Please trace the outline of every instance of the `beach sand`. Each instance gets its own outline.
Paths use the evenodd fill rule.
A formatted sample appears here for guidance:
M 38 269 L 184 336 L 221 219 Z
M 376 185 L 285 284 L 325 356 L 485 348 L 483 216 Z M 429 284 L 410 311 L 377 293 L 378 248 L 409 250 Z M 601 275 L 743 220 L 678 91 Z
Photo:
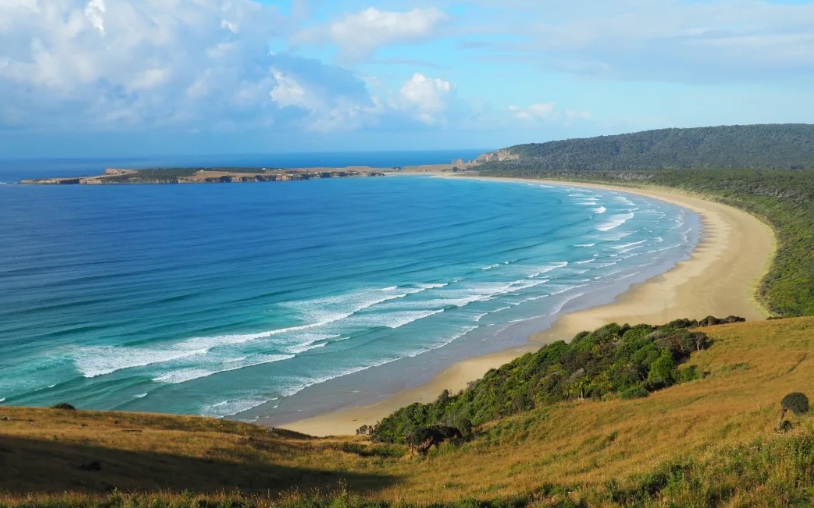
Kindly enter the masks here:
M 610 322 L 662 324 L 678 318 L 700 319 L 710 315 L 721 317 L 736 315 L 752 320 L 765 319 L 769 314 L 755 299 L 757 284 L 768 269 L 775 252 L 775 237 L 770 227 L 746 212 L 670 189 L 637 189 L 565 182 L 530 180 L 536 183 L 561 183 L 566 185 L 616 190 L 650 197 L 673 203 L 697 212 L 702 217 L 703 237 L 689 259 L 680 263 L 668 272 L 633 286 L 610 304 L 562 315 L 551 328 L 534 334 L 527 345 L 461 361 L 442 371 L 424 385 L 397 393 L 373 405 L 346 408 L 284 425 L 285 428 L 317 436 L 352 434 L 363 424 L 373 424 L 397 409 L 415 402 L 425 403 L 435 400 L 445 388 L 455 393 L 488 371 L 555 340 L 569 339 L 582 330 L 592 330 Z

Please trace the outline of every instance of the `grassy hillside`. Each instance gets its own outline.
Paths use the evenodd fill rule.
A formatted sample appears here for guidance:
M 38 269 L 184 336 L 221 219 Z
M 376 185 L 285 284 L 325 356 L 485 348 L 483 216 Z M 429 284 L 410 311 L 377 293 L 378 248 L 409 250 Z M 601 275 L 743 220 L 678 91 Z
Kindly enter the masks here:
M 814 125 L 800 124 L 776 124 L 651 130 L 638 133 L 520 145 L 513 146 L 486 156 L 483 160 L 492 162 L 501 161 L 503 167 L 532 169 L 538 171 L 567 170 L 630 170 L 728 168 L 759 169 L 814 169 Z
M 662 326 L 609 324 L 591 332 L 580 333 L 569 342 L 557 341 L 490 371 L 459 394 L 451 395 L 445 390 L 434 403 L 427 404 L 416 403 L 398 410 L 374 426 L 369 433 L 378 441 L 418 444 L 426 441 L 435 426 L 451 427 L 446 433 L 469 435 L 471 426 L 478 425 L 504 417 L 565 400 L 604 400 L 618 396 L 627 399 L 646 397 L 652 392 L 678 383 L 696 379 L 703 375 L 695 366 L 679 369 L 679 364 L 687 359 L 692 352 L 706 349 L 710 342 L 704 333 L 692 330 L 700 323 L 688 320 L 678 320 Z M 707 324 L 719 323 L 717 319 L 711 317 L 704 320 Z M 744 319 L 731 316 L 727 321 L 736 322 Z
M 472 440 L 459 446 L 445 443 L 424 458 L 410 459 L 404 446 L 370 443 L 362 437 L 318 439 L 276 434 L 249 425 L 199 418 L 0 407 L 0 506 L 349 506 L 369 504 L 395 506 L 442 504 L 510 506 L 682 506 L 686 505 L 761 506 L 814 503 L 814 428 L 809 417 L 792 418 L 796 427 L 788 434 L 775 434 L 780 398 L 795 390 L 814 396 L 814 318 L 800 318 L 700 328 L 713 342 L 709 349 L 693 354 L 689 362 L 707 377 L 667 388 L 640 399 L 572 400 L 534 409 L 478 427 Z

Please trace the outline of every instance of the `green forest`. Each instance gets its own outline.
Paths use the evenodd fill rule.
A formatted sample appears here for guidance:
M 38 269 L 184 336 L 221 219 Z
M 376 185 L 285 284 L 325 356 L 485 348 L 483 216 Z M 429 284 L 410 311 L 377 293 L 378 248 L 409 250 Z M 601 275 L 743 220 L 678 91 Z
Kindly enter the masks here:
M 496 162 L 497 157 L 485 157 L 485 169 L 550 171 L 573 170 L 605 171 L 618 170 L 719 169 L 814 169 L 814 125 L 802 124 L 754 125 L 652 130 L 636 133 L 511 146 L 500 152 L 512 159 Z

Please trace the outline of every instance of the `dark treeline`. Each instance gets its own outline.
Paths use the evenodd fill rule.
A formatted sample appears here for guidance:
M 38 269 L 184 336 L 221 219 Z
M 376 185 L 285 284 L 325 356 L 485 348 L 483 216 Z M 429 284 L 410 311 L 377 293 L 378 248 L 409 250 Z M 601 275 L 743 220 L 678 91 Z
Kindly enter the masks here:
M 543 171 L 576 170 L 602 171 L 615 170 L 697 169 L 720 168 L 769 169 L 814 169 L 814 125 L 802 124 L 775 124 L 769 125 L 725 126 L 682 129 L 673 128 L 618 135 L 519 145 L 501 151 L 504 158 L 517 156 L 517 160 L 503 160 L 498 164 L 502 169 Z M 488 162 L 487 168 L 496 163 Z
M 702 321 L 678 320 L 662 326 L 609 324 L 592 332 L 581 332 L 569 343 L 559 341 L 543 347 L 535 353 L 529 353 L 487 374 L 456 395 L 444 391 L 435 402 L 428 404 L 416 403 L 400 409 L 371 428 L 364 427 L 359 430 L 363 433 L 370 432 L 374 440 L 403 443 L 419 429 L 436 427 L 457 429 L 466 436 L 473 426 L 532 409 L 538 406 L 574 399 L 600 399 L 616 395 L 626 398 L 646 397 L 650 392 L 687 380 L 695 379 L 701 375 L 693 366 L 680 369 L 679 365 L 693 352 L 707 348 L 710 342 L 705 334 L 691 329 L 696 326 L 738 321 L 743 318 L 731 317 L 721 321 L 711 317 Z

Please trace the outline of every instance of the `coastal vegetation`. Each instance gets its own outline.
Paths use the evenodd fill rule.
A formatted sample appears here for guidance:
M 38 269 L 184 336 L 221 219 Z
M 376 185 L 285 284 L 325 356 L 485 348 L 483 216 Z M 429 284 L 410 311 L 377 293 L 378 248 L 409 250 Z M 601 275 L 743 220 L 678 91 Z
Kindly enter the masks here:
M 581 171 L 699 169 L 814 169 L 814 125 L 802 124 L 772 124 L 651 130 L 637 133 L 517 145 L 481 156 L 480 161 L 486 163 L 500 163 L 501 167 L 511 170 L 532 168 L 536 171 Z
M 0 506 L 108 506 L 112 507 L 287 506 L 297 507 L 346 506 L 753 506 L 804 505 L 814 501 L 814 423 L 807 414 L 795 417 L 795 425 L 787 432 L 776 432 L 779 402 L 789 393 L 813 394 L 814 318 L 806 317 L 703 327 L 686 331 L 706 334 L 709 347 L 692 353 L 679 369 L 693 367 L 704 376 L 655 391 L 645 398 L 574 398 L 540 406 L 474 426 L 471 438 L 460 444 L 444 443 L 430 450 L 426 457 L 410 458 L 407 446 L 374 442 L 367 436 L 315 438 L 225 420 L 161 415 L 0 407 Z
M 700 324 L 694 320 L 678 320 L 662 326 L 610 324 L 593 331 L 580 333 L 569 342 L 557 341 L 490 371 L 461 393 L 452 395 L 445 390 L 434 403 L 426 404 L 416 403 L 398 410 L 371 428 L 369 432 L 373 440 L 415 445 L 427 438 L 422 436 L 434 427 L 454 427 L 463 435 L 471 435 L 471 428 L 501 418 L 566 400 L 603 400 L 614 396 L 629 399 L 648 396 L 650 392 L 703 376 L 695 366 L 678 368 L 693 352 L 705 349 L 710 345 L 705 333 L 692 330 Z M 703 320 L 703 325 L 743 321 L 743 318 L 732 317 L 722 320 L 710 317 Z

